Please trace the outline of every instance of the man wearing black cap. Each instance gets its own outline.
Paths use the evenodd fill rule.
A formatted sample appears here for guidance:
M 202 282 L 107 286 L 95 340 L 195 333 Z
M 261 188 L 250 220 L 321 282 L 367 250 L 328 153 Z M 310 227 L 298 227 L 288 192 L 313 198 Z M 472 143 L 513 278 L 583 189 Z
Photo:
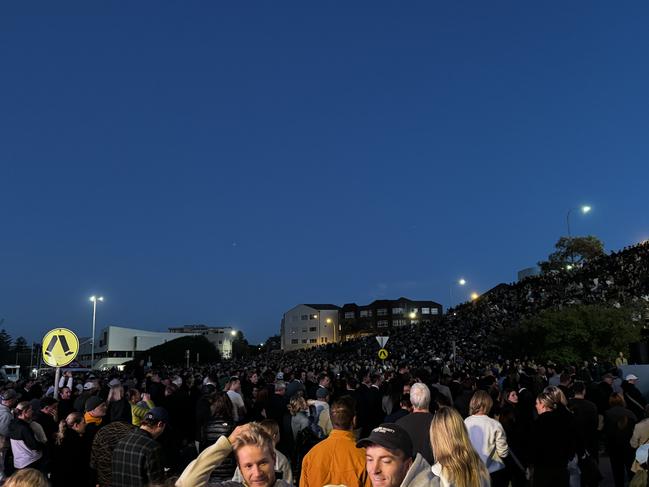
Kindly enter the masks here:
M 357 447 L 366 449 L 366 468 L 372 483 L 373 487 L 421 487 L 433 485 L 438 485 L 439 480 L 432 474 L 430 465 L 420 454 L 414 455 L 412 440 L 406 430 L 394 423 L 384 423 L 373 429 L 368 437 L 358 441 Z
M 164 431 L 168 421 L 168 415 L 166 409 L 159 407 L 154 407 L 146 413 L 139 428 L 134 430 L 117 443 L 112 455 L 111 487 L 137 487 L 164 482 L 164 470 L 162 464 L 162 447 L 156 440 Z

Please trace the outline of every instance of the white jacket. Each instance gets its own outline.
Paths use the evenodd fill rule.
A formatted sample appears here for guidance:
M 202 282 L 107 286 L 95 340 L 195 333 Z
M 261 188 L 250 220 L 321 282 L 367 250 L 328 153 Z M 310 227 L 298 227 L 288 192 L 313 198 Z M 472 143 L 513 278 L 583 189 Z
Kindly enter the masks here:
M 505 432 L 503 426 L 497 421 L 485 415 L 472 415 L 465 419 L 465 423 L 472 445 L 480 457 L 487 467 L 489 474 L 505 468 L 503 460 L 509 453 Z

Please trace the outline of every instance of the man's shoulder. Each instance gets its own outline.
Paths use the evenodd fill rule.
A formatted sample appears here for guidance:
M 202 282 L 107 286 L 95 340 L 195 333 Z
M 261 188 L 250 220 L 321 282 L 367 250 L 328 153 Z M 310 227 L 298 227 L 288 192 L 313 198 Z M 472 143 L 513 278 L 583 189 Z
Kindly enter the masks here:
M 397 420 L 396 424 L 397 424 L 405 428 L 412 427 L 419 427 L 422 425 L 428 425 L 432 420 L 434 416 L 431 412 L 423 412 L 421 413 L 411 413 Z

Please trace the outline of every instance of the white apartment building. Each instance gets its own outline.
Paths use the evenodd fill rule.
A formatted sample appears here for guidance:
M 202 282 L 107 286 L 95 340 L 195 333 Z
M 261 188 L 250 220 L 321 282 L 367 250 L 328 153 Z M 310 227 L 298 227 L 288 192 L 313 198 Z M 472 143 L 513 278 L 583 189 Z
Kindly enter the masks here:
M 204 336 L 212 343 L 213 343 L 223 358 L 227 359 L 232 357 L 232 343 L 237 334 L 235 329 L 230 326 L 210 326 L 202 324 L 195 325 L 187 325 L 179 327 L 168 328 L 171 333 L 181 333 L 200 334 Z
M 282 350 L 287 351 L 296 350 L 334 343 L 340 341 L 339 307 L 331 304 L 300 304 L 284 313 L 281 324 L 281 330 Z

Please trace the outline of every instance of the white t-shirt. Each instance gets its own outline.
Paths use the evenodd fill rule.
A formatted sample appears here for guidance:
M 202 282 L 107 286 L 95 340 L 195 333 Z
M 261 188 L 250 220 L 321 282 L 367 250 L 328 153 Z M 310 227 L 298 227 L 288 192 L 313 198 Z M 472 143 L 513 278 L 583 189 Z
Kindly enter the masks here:
M 233 417 L 234 421 L 239 421 L 241 412 L 242 414 L 245 409 L 244 402 L 242 396 L 238 393 L 228 389 L 227 393 L 233 405 Z

